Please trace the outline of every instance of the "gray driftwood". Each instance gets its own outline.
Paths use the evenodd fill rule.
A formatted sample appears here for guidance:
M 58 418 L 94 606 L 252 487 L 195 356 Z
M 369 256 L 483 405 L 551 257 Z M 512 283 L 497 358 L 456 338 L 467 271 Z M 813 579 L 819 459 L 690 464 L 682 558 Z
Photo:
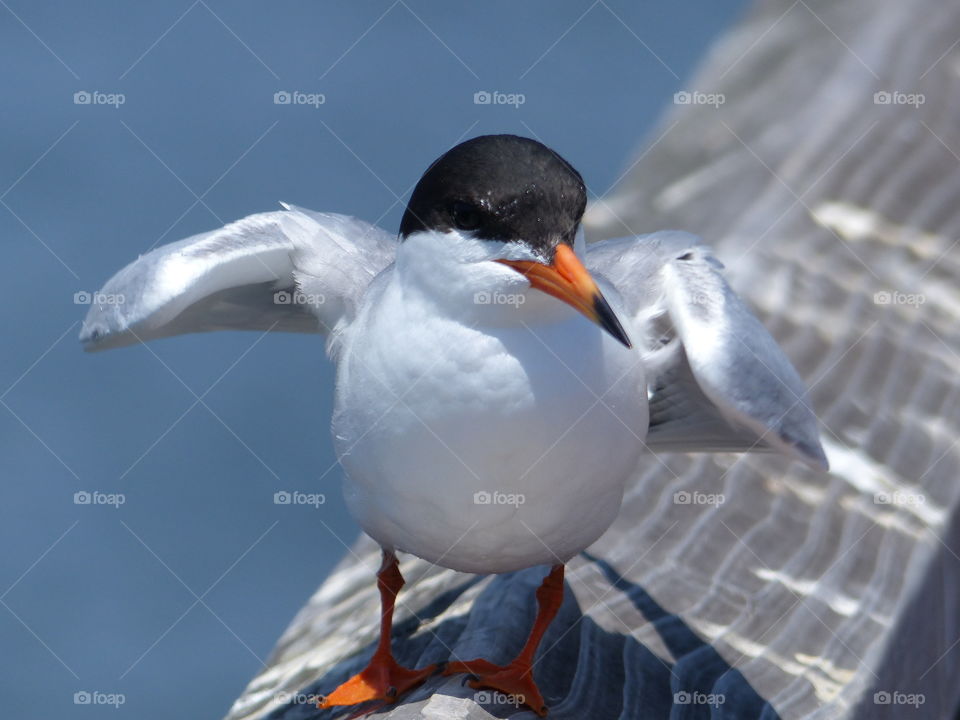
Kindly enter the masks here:
M 567 601 L 547 637 L 536 674 L 555 718 L 953 718 L 960 693 L 960 531 L 957 524 L 960 337 L 960 43 L 960 5 L 944 0 L 766 0 L 716 45 L 689 91 L 724 94 L 724 105 L 677 104 L 645 145 L 643 154 L 611 195 L 591 205 L 588 228 L 593 239 L 672 227 L 700 233 L 726 262 L 733 284 L 756 309 L 811 385 L 834 471 L 825 477 L 771 457 L 651 457 L 630 485 L 619 521 L 591 551 L 570 564 Z M 375 639 L 378 611 L 373 576 L 379 557 L 371 542 L 362 539 L 294 620 L 269 662 L 231 709 L 228 719 L 332 717 L 315 710 L 306 695 L 331 688 L 364 665 Z M 417 665 L 452 657 L 506 660 L 520 647 L 533 615 L 533 591 L 543 570 L 483 578 L 460 575 L 408 558 L 402 566 L 411 581 L 401 600 L 396 647 L 402 660 Z M 533 717 L 508 706 L 487 704 L 457 679 L 437 678 L 381 716 L 395 718 Z M 675 503 L 678 492 L 722 493 L 719 506 Z

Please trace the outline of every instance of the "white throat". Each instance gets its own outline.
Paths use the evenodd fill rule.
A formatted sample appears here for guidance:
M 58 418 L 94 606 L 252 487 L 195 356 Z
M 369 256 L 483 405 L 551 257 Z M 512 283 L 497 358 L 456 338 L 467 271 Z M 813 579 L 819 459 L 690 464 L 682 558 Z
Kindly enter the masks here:
M 410 235 L 398 249 L 396 261 L 396 277 L 405 297 L 414 297 L 435 304 L 437 312 L 470 324 L 494 326 L 515 326 L 534 323 L 539 324 L 569 320 L 577 311 L 538 290 L 532 289 L 528 280 L 516 270 L 496 261 L 500 259 L 538 260 L 532 250 L 515 244 L 473 238 L 455 231 L 445 233 L 426 231 Z

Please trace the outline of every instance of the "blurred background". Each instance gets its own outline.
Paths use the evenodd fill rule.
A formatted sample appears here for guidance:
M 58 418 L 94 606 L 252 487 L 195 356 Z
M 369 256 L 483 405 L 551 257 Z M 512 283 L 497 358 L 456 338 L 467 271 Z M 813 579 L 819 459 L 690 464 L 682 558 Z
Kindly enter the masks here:
M 456 142 L 483 133 L 508 132 L 537 137 L 563 154 L 584 176 L 593 196 L 604 194 L 626 168 L 661 112 L 672 104 L 712 40 L 742 14 L 744 0 L 700 0 L 684 3 L 512 1 L 323 3 L 204 0 L 154 3 L 2 0 L 0 6 L 0 59 L 3 63 L 0 157 L 0 233 L 6 341 L 0 357 L 0 544 L 0 701 L 7 717 L 219 718 L 263 663 L 280 633 L 360 532 L 344 509 L 329 433 L 333 372 L 317 336 L 194 335 L 97 355 L 83 354 L 76 339 L 89 297 L 114 272 L 148 249 L 290 201 L 314 209 L 353 214 L 395 231 L 409 192 L 429 162 Z M 322 493 L 322 504 L 277 504 L 274 496 L 283 492 Z

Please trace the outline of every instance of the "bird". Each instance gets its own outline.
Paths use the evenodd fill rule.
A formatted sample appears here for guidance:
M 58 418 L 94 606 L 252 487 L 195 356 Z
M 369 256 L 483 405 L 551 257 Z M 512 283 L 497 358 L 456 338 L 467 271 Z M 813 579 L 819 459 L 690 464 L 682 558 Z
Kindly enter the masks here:
M 549 711 L 532 673 L 538 648 L 563 599 L 565 564 L 599 538 L 617 518 L 626 480 L 657 452 L 776 452 L 823 472 L 828 468 L 807 388 L 782 350 L 725 279 L 722 264 L 695 234 L 670 230 L 587 243 L 581 223 L 587 201 L 586 185 L 578 171 L 555 151 L 534 139 L 511 135 L 482 135 L 458 144 L 429 165 L 414 188 L 396 234 L 346 215 L 315 212 L 289 204 L 153 250 L 116 272 L 97 297 L 122 297 L 124 302 L 92 303 L 79 334 L 84 348 L 94 352 L 192 332 L 246 330 L 321 333 L 336 370 L 332 434 L 349 509 L 363 530 L 383 548 L 377 579 L 381 602 L 380 635 L 373 656 L 363 670 L 323 697 L 321 708 L 392 704 L 435 673 L 468 675 L 471 686 L 509 693 L 542 717 Z M 408 669 L 397 662 L 390 647 L 394 604 L 404 583 L 397 556 L 402 551 L 447 568 L 468 573 L 505 573 L 535 566 L 550 567 L 536 593 L 537 613 L 527 641 L 515 659 L 503 666 L 478 657 Z

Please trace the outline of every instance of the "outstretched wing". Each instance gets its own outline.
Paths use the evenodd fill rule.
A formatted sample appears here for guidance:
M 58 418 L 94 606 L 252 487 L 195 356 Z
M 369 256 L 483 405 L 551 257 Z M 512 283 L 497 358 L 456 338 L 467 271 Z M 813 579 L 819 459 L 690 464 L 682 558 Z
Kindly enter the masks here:
M 588 246 L 587 267 L 613 282 L 633 320 L 633 331 L 644 344 L 649 387 L 650 421 L 647 443 L 652 450 L 695 451 L 776 450 L 822 470 L 828 467 L 820 442 L 817 421 L 809 406 L 806 387 L 775 341 L 729 286 L 720 271 L 723 267 L 695 235 L 667 230 L 644 236 L 608 240 Z
M 372 278 L 394 260 L 396 237 L 379 228 L 348 216 L 314 212 L 286 205 L 285 210 L 252 215 L 211 232 L 204 233 L 152 250 L 117 272 L 93 298 L 79 338 L 87 350 L 102 350 L 173 335 L 226 329 L 320 333 L 332 331 L 341 320 L 350 315 Z

